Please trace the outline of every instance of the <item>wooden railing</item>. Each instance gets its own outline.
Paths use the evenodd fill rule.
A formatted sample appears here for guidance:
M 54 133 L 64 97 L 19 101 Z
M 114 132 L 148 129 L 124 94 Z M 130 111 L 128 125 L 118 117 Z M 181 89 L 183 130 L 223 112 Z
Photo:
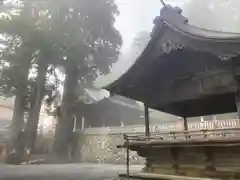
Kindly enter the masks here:
M 128 134 L 124 134 L 124 139 L 130 142 L 133 141 L 180 141 L 199 140 L 203 140 L 230 139 L 240 139 L 240 128 L 230 128 L 228 129 L 213 129 L 209 130 L 207 129 L 197 130 L 185 131 L 181 131 L 157 133 L 153 133 L 148 137 L 143 134 L 145 133 L 140 133 L 132 135 Z

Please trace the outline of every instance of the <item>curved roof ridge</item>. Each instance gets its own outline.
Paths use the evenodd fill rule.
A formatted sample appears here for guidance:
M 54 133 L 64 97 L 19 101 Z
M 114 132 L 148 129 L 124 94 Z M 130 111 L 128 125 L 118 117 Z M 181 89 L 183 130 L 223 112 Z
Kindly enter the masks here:
M 240 33 L 229 32 L 225 32 L 216 30 L 212 30 L 199 27 L 192 25 L 188 23 L 188 18 L 182 15 L 182 11 L 183 10 L 178 7 L 174 7 L 167 5 L 169 6 L 166 6 L 161 9 L 160 16 L 156 17 L 154 21 L 155 26 L 153 30 L 158 28 L 159 24 L 163 24 L 159 21 L 163 21 L 163 23 L 168 25 L 170 27 L 182 33 L 184 33 L 190 36 L 197 37 L 202 39 L 217 40 L 227 40 L 231 41 L 233 40 L 240 41 Z
M 220 33 L 227 34 L 228 34 L 240 36 L 240 31 L 239 33 L 235 32 L 226 31 L 214 30 L 203 28 L 193 25 L 188 23 L 189 26 L 197 29 L 209 32 L 215 33 L 219 33 L 222 34 Z

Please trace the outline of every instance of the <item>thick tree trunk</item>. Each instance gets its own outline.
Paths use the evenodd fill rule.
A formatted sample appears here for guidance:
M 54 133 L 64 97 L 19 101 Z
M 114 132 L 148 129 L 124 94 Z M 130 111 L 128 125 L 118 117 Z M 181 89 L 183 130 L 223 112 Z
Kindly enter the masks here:
M 34 91 L 33 102 L 31 110 L 29 113 L 28 119 L 25 131 L 26 142 L 25 146 L 30 152 L 31 153 L 34 148 L 37 134 L 39 119 L 40 112 L 44 95 L 45 85 L 45 80 L 47 69 L 47 65 L 44 65 L 40 64 L 38 70 L 38 74 L 36 80 L 37 87 Z
M 19 164 L 23 155 L 24 148 L 23 139 L 23 134 L 22 129 L 23 131 L 24 118 L 24 114 L 25 94 L 27 77 L 28 74 L 26 74 L 25 79 L 23 77 L 23 83 L 21 83 L 16 91 L 14 106 L 14 110 L 12 120 L 10 131 L 9 146 L 8 148 L 6 162 L 4 163 L 13 164 Z
M 58 129 L 56 133 L 54 145 L 54 153 L 60 157 L 65 158 L 67 158 L 69 153 L 69 149 L 71 146 L 71 141 L 73 130 L 73 118 L 70 117 L 72 115 L 70 115 L 69 118 L 63 119 L 64 118 L 60 118 L 58 121 Z
M 61 106 L 60 109 L 60 114 L 58 118 L 58 121 L 57 128 L 54 145 L 53 149 L 55 154 L 66 158 L 69 152 L 69 148 L 71 147 L 71 143 L 73 135 L 73 131 L 74 121 L 72 110 L 75 99 L 75 91 L 77 83 L 77 75 L 78 71 L 77 68 L 69 68 L 67 69 L 66 70 L 66 76 L 64 84 L 64 89 Z

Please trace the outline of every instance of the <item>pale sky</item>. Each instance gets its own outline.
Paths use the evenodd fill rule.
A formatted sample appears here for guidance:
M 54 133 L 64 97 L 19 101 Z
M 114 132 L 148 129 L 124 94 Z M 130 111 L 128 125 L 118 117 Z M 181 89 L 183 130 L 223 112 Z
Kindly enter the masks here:
M 117 29 L 121 32 L 124 44 L 123 45 L 123 51 L 125 51 L 131 44 L 133 39 L 137 34 L 138 32 L 143 31 L 151 31 L 153 23 L 152 23 L 154 18 L 158 15 L 160 14 L 160 10 L 162 6 L 160 2 L 160 0 L 115 0 L 115 1 L 119 8 L 120 14 L 117 18 L 116 25 Z M 165 3 L 170 4 L 174 6 L 182 6 L 187 0 L 165 0 Z

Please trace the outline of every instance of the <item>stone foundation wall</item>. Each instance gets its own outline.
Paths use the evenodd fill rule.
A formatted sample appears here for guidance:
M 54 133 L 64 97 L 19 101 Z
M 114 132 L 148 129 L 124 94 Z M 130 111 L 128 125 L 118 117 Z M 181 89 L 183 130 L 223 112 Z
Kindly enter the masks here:
M 134 126 L 113 127 L 109 127 L 89 128 L 85 129 L 79 133 L 78 147 L 75 153 L 74 160 L 81 162 L 97 163 L 114 164 L 126 164 L 126 157 L 125 149 L 118 149 L 116 145 L 120 145 L 124 143 L 123 134 L 133 134 L 144 133 L 145 129 L 144 125 L 132 125 Z M 190 130 L 203 129 L 226 128 L 230 128 L 239 127 L 239 120 L 223 120 L 219 121 L 199 122 L 190 122 L 188 125 Z M 183 124 L 181 120 L 177 122 L 156 124 L 150 126 L 150 130 L 155 133 L 160 132 L 179 131 L 183 130 Z M 37 149 L 42 152 L 51 152 L 54 136 L 45 134 L 37 139 Z M 145 164 L 145 159 L 139 156 L 138 156 L 136 152 L 130 152 L 130 164 Z
M 117 148 L 117 145 L 120 145 L 124 143 L 123 134 L 126 133 L 137 133 L 144 132 L 144 126 L 140 125 L 134 125 L 136 126 L 114 127 L 110 127 L 88 128 L 84 130 L 84 131 L 80 133 L 78 152 L 80 159 L 83 162 L 97 163 L 108 164 L 126 164 L 126 150 Z M 130 151 L 130 164 L 145 164 L 145 159 L 139 156 L 138 156 L 136 152 Z
M 135 126 L 113 127 L 86 128 L 83 132 L 79 133 L 79 146 L 76 155 L 77 158 L 79 158 L 79 161 L 85 162 L 98 163 L 102 163 L 125 164 L 125 155 L 126 157 L 125 149 L 118 149 L 116 145 L 120 145 L 124 143 L 123 134 L 131 134 L 144 133 L 144 129 L 145 129 L 143 125 L 133 125 Z M 197 122 L 192 122 L 188 124 L 190 130 L 206 129 L 223 128 L 230 128 L 239 127 L 239 120 L 218 120 L 220 121 Z M 160 132 L 179 131 L 183 130 L 183 123 L 180 119 L 178 122 L 166 123 L 152 125 L 150 128 L 151 132 Z M 139 156 L 138 156 L 136 152 L 130 152 L 130 164 L 145 164 L 145 159 Z
M 126 156 L 125 149 L 119 149 L 118 150 L 117 145 L 125 143 L 124 142 L 122 134 L 82 134 L 82 137 L 80 138 L 79 147 L 80 155 L 82 163 L 83 162 L 97 163 L 106 164 L 125 164 L 126 162 Z M 130 160 L 131 164 L 144 164 L 145 161 L 143 157 L 138 156 L 136 152 L 131 151 L 130 154 Z

